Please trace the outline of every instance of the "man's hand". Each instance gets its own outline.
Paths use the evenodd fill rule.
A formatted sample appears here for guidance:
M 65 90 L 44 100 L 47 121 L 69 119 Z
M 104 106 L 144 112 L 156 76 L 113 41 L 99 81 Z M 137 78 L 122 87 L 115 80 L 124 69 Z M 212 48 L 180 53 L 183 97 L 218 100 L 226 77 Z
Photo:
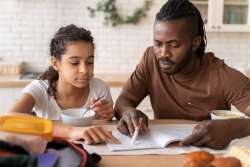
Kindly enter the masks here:
M 139 119 L 141 118 L 143 119 L 142 124 L 141 131 L 140 129 L 140 134 L 142 134 L 148 131 L 148 117 L 142 112 L 138 110 L 129 110 L 131 111 L 127 111 L 123 113 L 122 112 L 122 116 L 118 124 L 118 126 L 117 128 L 121 133 L 132 136 L 134 133 L 135 129 L 139 124 Z
M 200 147 L 209 147 L 215 149 L 222 149 L 226 147 L 230 142 L 233 138 L 233 130 L 231 131 L 229 124 L 228 126 L 229 121 L 221 120 L 214 120 L 210 121 L 204 121 L 195 126 L 193 130 L 192 135 L 189 136 L 185 139 L 184 140 L 182 144 L 185 145 L 194 145 Z

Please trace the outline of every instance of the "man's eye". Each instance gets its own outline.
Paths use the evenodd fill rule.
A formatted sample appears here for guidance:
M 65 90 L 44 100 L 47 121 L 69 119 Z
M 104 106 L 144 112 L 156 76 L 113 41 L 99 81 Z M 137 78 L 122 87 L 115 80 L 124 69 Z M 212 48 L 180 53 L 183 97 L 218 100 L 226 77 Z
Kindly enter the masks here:
M 161 45 L 161 43 L 157 42 L 156 41 L 154 45 L 158 47 L 162 46 Z
M 179 46 L 179 44 L 175 43 L 171 43 L 170 46 L 176 48 L 180 47 Z

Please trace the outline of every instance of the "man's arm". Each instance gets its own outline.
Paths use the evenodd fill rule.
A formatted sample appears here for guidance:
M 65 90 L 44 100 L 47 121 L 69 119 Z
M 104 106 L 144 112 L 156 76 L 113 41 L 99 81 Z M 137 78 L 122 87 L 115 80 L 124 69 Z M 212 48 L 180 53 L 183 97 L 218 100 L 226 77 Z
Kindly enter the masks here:
M 136 108 L 141 101 L 142 100 L 137 100 L 131 95 L 126 91 L 123 90 L 120 96 L 118 97 L 114 110 L 115 117 L 119 120 L 120 120 L 118 124 L 118 130 L 124 134 L 132 136 L 135 130 L 135 129 L 139 124 L 139 120 L 141 117 L 143 121 L 142 126 L 140 133 L 144 133 L 147 131 L 148 121 L 148 117 L 141 111 L 137 109 Z
M 214 120 L 204 121 L 198 124 L 194 129 L 191 135 L 186 138 L 183 142 L 183 145 L 194 145 L 200 147 L 210 147 L 216 149 L 224 149 L 233 139 L 245 137 L 250 135 L 250 118 L 245 118 L 247 119 L 236 119 L 218 120 Z M 240 111 L 243 112 L 247 115 L 250 116 L 250 105 L 249 105 L 244 109 Z
M 245 114 L 250 117 L 250 105 L 248 105 L 245 110 L 244 113 Z
M 136 108 L 140 102 L 136 101 L 135 100 L 126 90 L 123 90 L 119 96 L 116 102 L 114 109 L 114 114 L 117 119 L 120 120 L 122 116 L 122 113 L 130 111 L 136 110 Z
M 250 119 L 229 119 L 227 120 L 220 120 L 204 121 L 198 124 L 194 129 L 192 133 L 193 134 L 189 136 L 183 141 L 183 145 L 194 145 L 200 147 L 208 147 L 216 149 L 224 149 L 231 141 L 232 140 L 236 138 L 241 138 L 250 135 Z
M 250 119 L 230 119 L 226 120 L 216 120 L 204 121 L 200 123 L 194 128 L 193 133 L 184 140 L 182 144 L 187 145 L 192 144 L 192 145 L 209 147 L 217 149 L 222 149 L 226 147 L 233 139 L 238 138 L 244 137 L 250 135 Z M 248 78 L 238 71 L 226 65 L 222 65 L 218 70 L 216 75 L 218 75 L 217 78 L 221 83 L 225 83 L 221 88 L 224 93 L 224 97 L 227 104 L 233 104 L 239 111 L 243 112 L 250 117 L 250 83 Z
M 141 111 L 136 109 L 136 108 L 139 104 L 148 94 L 148 89 L 150 74 L 149 66 L 153 66 L 149 64 L 152 63 L 152 56 L 155 56 L 150 52 L 150 48 L 148 48 L 145 52 L 143 57 L 140 62 L 137 66 L 135 70 L 132 74 L 129 79 L 125 84 L 121 93 L 116 102 L 114 110 L 114 114 L 117 119 L 120 120 L 118 124 L 118 130 L 125 134 L 129 135 L 133 134 L 135 129 L 139 124 L 139 118 L 143 118 L 142 132 L 147 130 L 148 119 L 146 115 L 142 112 Z

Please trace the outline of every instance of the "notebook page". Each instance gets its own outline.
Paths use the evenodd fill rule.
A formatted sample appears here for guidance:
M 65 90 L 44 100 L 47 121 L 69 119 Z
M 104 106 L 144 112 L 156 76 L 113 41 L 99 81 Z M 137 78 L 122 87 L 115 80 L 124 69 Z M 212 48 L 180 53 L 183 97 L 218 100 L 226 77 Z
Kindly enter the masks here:
M 117 130 L 113 130 L 112 134 L 121 141 L 121 144 L 117 144 L 107 143 L 108 148 L 112 151 L 119 151 L 134 150 L 147 149 L 162 148 L 164 147 L 171 142 L 181 140 L 192 133 L 192 129 L 194 125 L 187 124 L 184 124 L 180 125 L 151 125 L 149 129 L 150 130 L 148 134 L 143 136 L 139 136 L 134 145 L 131 142 L 131 137 L 122 134 Z
M 132 138 L 121 133 L 116 129 L 112 131 L 112 134 L 121 141 L 121 144 L 117 144 L 107 143 L 108 148 L 112 151 L 120 151 L 137 150 L 153 148 L 160 148 L 160 146 L 154 139 L 151 135 L 151 133 L 149 133 L 146 135 L 142 136 L 138 136 L 138 137 L 134 144 L 132 144 Z
M 178 141 L 182 141 L 183 139 L 191 134 L 192 134 L 193 127 L 196 125 L 192 124 L 182 124 L 174 125 L 170 124 L 172 125 L 166 125 L 162 126 L 160 125 L 152 126 L 151 129 L 151 134 L 155 141 L 159 144 L 162 149 L 172 142 Z

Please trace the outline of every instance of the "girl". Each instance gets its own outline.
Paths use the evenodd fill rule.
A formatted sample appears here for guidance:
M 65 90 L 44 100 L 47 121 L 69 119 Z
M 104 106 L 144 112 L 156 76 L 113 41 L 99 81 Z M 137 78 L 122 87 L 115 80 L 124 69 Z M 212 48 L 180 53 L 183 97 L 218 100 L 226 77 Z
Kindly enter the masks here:
M 51 41 L 50 45 L 51 65 L 46 72 L 41 75 L 39 80 L 35 80 L 25 87 L 22 92 L 21 97 L 9 112 L 16 113 L 31 113 L 34 107 L 37 116 L 53 120 L 60 120 L 60 112 L 65 109 L 72 108 L 76 108 L 89 107 L 96 112 L 96 118 L 99 119 L 111 120 L 113 116 L 113 110 L 112 108 L 113 104 L 108 85 L 99 79 L 93 78 L 94 62 L 94 44 L 91 32 L 83 28 L 76 27 L 75 25 L 68 25 L 68 26 L 60 28 Z M 70 138 L 77 139 L 84 138 L 89 144 L 94 143 L 99 143 L 111 138 L 105 129 L 93 126 L 94 127 L 82 128 L 75 128 Z M 95 100 L 100 97 L 104 97 L 100 100 Z M 70 132 L 73 128 L 68 128 Z

